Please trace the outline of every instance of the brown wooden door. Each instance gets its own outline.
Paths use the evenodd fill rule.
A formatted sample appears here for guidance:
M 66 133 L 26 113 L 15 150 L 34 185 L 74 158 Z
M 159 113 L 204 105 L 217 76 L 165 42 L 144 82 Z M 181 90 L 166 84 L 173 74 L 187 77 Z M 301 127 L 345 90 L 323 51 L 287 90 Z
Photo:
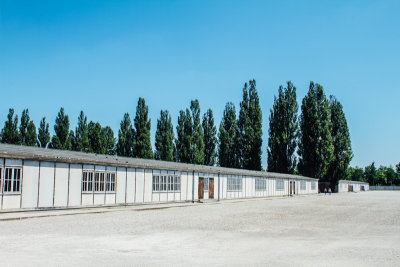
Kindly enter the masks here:
M 293 182 L 293 194 L 296 194 L 295 191 L 296 193 L 296 189 L 295 184 L 297 183 Z
M 204 197 L 204 181 L 203 179 L 199 179 L 199 186 L 198 193 L 199 199 L 203 199 Z
M 214 198 L 214 181 L 215 180 L 211 179 L 209 181 L 209 198 L 212 199 Z

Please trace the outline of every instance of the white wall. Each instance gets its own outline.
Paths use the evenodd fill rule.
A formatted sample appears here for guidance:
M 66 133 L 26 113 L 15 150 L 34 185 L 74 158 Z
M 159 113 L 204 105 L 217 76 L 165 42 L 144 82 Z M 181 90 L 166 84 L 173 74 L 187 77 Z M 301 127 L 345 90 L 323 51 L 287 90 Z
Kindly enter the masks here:
M 214 199 L 230 199 L 275 196 L 288 195 L 288 179 L 284 179 L 284 190 L 276 191 L 276 178 L 266 178 L 266 190 L 256 191 L 255 187 L 256 177 L 227 175 L 212 173 L 195 173 L 193 178 L 193 172 L 185 172 L 117 167 L 113 167 L 63 163 L 31 161 L 11 160 L 6 159 L 5 166 L 22 166 L 22 175 L 21 179 L 22 193 L 4 194 L 1 199 L 2 209 L 34 208 L 69 207 L 121 204 L 135 204 L 155 202 L 192 201 L 192 191 L 194 191 L 194 201 L 198 200 L 198 189 L 199 177 L 214 178 Z M 107 177 L 106 172 L 116 171 L 116 193 L 105 191 L 82 193 L 82 170 L 105 171 L 105 182 Z M 179 175 L 181 182 L 181 190 L 177 192 L 153 192 L 152 187 L 153 174 L 174 175 Z M 242 189 L 238 191 L 227 191 L 228 177 L 239 177 L 242 181 Z M 306 180 L 306 190 L 300 190 L 300 180 L 292 180 L 296 182 L 296 194 L 318 193 L 318 185 L 313 191 L 311 187 L 311 181 Z M 355 184 L 353 190 L 360 191 L 360 184 Z M 209 192 L 205 190 L 204 199 L 209 199 Z M 0 164 L 5 161 L 0 159 Z M 339 186 L 339 191 L 344 189 Z
M 37 206 L 38 194 L 38 189 L 39 167 L 39 162 L 37 161 L 24 161 L 23 172 L 24 173 L 23 186 L 22 208 L 36 208 Z
M 70 164 L 69 167 L 70 178 L 69 187 L 69 197 L 68 206 L 71 207 L 76 207 L 81 206 L 82 196 L 82 165 L 80 164 Z

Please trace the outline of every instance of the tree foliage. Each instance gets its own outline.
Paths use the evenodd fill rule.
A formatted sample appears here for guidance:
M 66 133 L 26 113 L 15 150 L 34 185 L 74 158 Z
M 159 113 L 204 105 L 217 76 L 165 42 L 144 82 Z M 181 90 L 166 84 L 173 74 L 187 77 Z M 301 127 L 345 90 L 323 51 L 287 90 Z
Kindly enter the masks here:
M 20 144 L 28 146 L 36 146 L 37 142 L 37 138 L 36 127 L 33 121 L 31 119 L 30 121 L 29 111 L 28 109 L 24 109 L 22 113 L 21 119 L 21 123 L 19 128 Z
M 50 136 L 49 127 L 49 123 L 46 123 L 46 119 L 44 116 L 40 122 L 40 125 L 38 131 L 38 145 L 39 147 L 46 148 L 48 143 L 50 142 Z
M 333 157 L 333 150 L 334 150 L 331 133 L 331 123 L 329 103 L 325 96 L 322 85 L 311 83 L 307 94 L 303 99 L 301 108 L 300 125 L 300 139 L 298 153 L 300 157 L 298 167 L 301 174 L 310 177 L 320 178 L 328 182 L 325 177 L 326 174 Z
M 256 82 L 254 79 L 249 81 L 249 84 L 245 83 L 243 90 L 243 98 L 240 104 L 240 109 L 238 121 L 238 134 L 239 132 L 238 140 L 239 150 L 238 154 L 239 164 L 241 168 L 253 170 L 261 170 L 261 156 L 262 152 L 261 148 L 262 144 L 262 114 L 259 102 L 259 99 L 256 87 Z
M 108 126 L 101 128 L 101 133 L 103 145 L 103 150 L 104 154 L 113 155 L 115 155 L 116 151 L 116 139 L 115 139 L 113 130 Z
M 177 134 L 177 139 L 175 140 L 176 152 L 177 161 L 185 163 L 192 163 L 193 158 L 192 154 L 193 148 L 193 141 L 192 143 L 193 135 L 193 128 L 192 117 L 189 109 L 186 109 L 186 111 L 180 110 L 178 118 L 178 123 L 176 128 Z
M 207 165 L 211 166 L 215 165 L 216 155 L 216 146 L 218 141 L 217 138 L 216 133 L 217 135 L 217 130 L 214 121 L 213 113 L 211 109 L 208 109 L 206 113 L 203 116 L 202 124 L 204 137 L 204 164 Z
M 116 153 L 120 156 L 131 157 L 133 156 L 133 150 L 135 134 L 130 117 L 128 113 L 125 113 L 123 119 L 120 124 L 120 128 L 118 134 L 118 141 L 116 149 Z
M 190 107 L 192 119 L 192 127 L 193 127 L 192 131 L 193 135 L 192 142 L 192 158 L 191 163 L 198 164 L 204 164 L 204 151 L 203 130 L 200 118 L 200 107 L 199 102 L 196 98 L 196 100 L 192 100 L 191 103 Z
M 5 123 L 4 127 L 1 132 L 1 141 L 2 143 L 13 144 L 19 144 L 20 140 L 18 128 L 18 115 L 14 115 L 14 109 L 10 108 L 9 113 L 7 117 L 7 121 Z
M 106 151 L 102 134 L 102 128 L 99 122 L 94 123 L 93 121 L 90 121 L 88 125 L 88 132 L 89 150 L 91 153 L 102 154 L 106 154 Z
M 136 115 L 134 119 L 134 122 L 136 133 L 134 145 L 134 150 L 133 152 L 135 157 L 140 158 L 153 159 L 154 157 L 150 137 L 151 121 L 148 117 L 148 107 L 145 103 L 145 101 L 143 98 L 139 98 L 138 103 L 136 110 Z
M 289 81 L 287 83 L 287 87 L 280 86 L 278 92 L 278 99 L 275 95 L 273 107 L 270 111 L 269 124 L 269 134 L 267 154 L 268 171 L 293 174 L 295 170 L 297 161 L 295 153 L 298 142 L 299 128 L 297 116 L 298 110 L 298 106 L 296 96 L 296 87 Z
M 336 185 L 338 181 L 346 176 L 346 172 L 351 160 L 353 156 L 351 145 L 350 135 L 349 130 L 347 125 L 347 121 L 341 104 L 335 97 L 331 96 L 330 99 L 331 123 L 331 134 L 334 148 L 333 153 L 333 157 L 327 172 L 326 176 L 329 181 L 331 185 Z
M 227 167 L 238 168 L 240 164 L 239 159 L 239 132 L 237 124 L 235 107 L 233 103 L 228 102 L 225 107 L 222 120 L 221 121 L 219 129 L 219 134 L 218 161 L 219 165 L 223 167 Z
M 56 118 L 54 127 L 55 133 L 55 134 L 52 138 L 50 146 L 55 149 L 71 150 L 72 146 L 72 139 L 71 134 L 69 130 L 70 124 L 68 115 L 65 114 L 64 109 L 65 108 L 61 108 Z M 73 136 L 73 132 L 71 130 L 72 134 Z
M 157 121 L 157 128 L 155 136 L 155 159 L 160 160 L 169 161 L 173 161 L 174 159 L 173 151 L 174 147 L 173 140 L 174 142 L 174 135 L 172 122 L 171 117 L 168 111 L 166 109 L 165 111 L 161 110 L 160 117 Z
M 89 138 L 88 134 L 89 134 L 88 130 L 87 117 L 85 116 L 83 111 L 81 111 L 79 116 L 78 119 L 78 124 L 76 128 L 75 133 L 74 150 L 78 151 L 87 152 L 91 151 L 90 149 Z
M 375 162 L 371 162 L 373 163 L 369 166 L 366 166 L 364 172 L 364 176 L 366 181 L 371 185 L 375 185 L 377 180 L 377 170 L 375 166 Z

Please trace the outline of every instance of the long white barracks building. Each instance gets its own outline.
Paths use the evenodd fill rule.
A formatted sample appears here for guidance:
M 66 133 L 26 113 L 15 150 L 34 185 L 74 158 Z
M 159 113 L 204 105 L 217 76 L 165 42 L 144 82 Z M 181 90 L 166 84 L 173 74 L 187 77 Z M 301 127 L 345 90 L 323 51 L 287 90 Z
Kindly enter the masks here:
M 14 145 L 0 144 L 0 205 L 2 211 L 36 209 L 65 208 L 71 208 L 93 206 L 131 205 L 145 203 L 154 203 L 196 201 L 202 199 L 214 199 L 218 200 L 238 198 L 248 198 L 291 195 L 296 194 L 318 194 L 318 179 L 293 175 L 198 165 L 112 156 Z

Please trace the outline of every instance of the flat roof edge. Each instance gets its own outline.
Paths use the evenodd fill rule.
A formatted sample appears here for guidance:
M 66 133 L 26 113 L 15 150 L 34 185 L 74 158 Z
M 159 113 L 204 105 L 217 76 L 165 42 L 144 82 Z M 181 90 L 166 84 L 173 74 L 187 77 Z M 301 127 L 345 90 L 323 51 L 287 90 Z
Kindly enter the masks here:
M 317 181 L 320 179 L 298 175 L 277 173 L 230 168 L 214 166 L 199 165 L 186 163 L 172 162 L 156 160 L 132 158 L 109 155 L 102 155 L 90 153 L 52 149 L 48 149 L 18 145 L 0 144 L 0 158 L 27 160 L 50 161 L 55 162 L 77 164 L 100 165 L 104 165 L 116 167 L 138 168 L 143 169 L 149 168 L 160 170 L 172 170 L 186 172 L 193 172 L 205 173 L 209 172 L 218 174 L 231 175 L 253 176 L 257 177 L 272 178 L 313 180 Z

